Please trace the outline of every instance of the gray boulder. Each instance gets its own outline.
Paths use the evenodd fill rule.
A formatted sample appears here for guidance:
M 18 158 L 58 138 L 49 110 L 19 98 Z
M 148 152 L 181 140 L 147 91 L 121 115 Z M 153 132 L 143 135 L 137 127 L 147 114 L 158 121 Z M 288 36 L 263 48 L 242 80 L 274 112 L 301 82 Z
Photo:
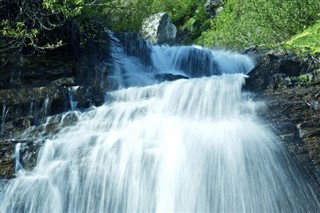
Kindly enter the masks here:
M 145 19 L 142 24 L 141 34 L 143 38 L 152 44 L 171 44 L 175 42 L 177 30 L 175 25 L 172 22 L 170 18 L 167 13 L 163 12 L 162 13 L 158 13 L 151 16 Z
M 214 17 L 220 12 L 223 10 L 223 1 L 221 0 L 208 0 L 204 6 L 207 13 L 210 17 Z

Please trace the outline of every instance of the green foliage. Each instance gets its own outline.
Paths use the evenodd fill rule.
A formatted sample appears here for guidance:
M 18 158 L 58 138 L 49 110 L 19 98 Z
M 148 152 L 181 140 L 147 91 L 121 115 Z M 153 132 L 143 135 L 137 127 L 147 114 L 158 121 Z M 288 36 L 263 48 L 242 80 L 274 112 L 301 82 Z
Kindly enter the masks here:
M 42 1 L 34 1 L 30 2 L 26 0 L 13 0 L 9 1 L 2 1 L 0 5 L 1 10 L 0 13 L 2 20 L 0 24 L 0 52 L 12 51 L 18 53 L 27 48 L 31 48 L 35 50 L 40 50 L 51 49 L 62 45 L 62 41 L 50 41 L 46 44 L 40 45 L 39 37 L 44 37 L 47 35 L 43 32 L 52 30 L 64 24 L 65 19 L 62 11 L 58 10 L 52 10 L 48 7 L 50 2 Z
M 174 22 L 177 22 L 185 20 L 185 17 L 190 17 L 195 9 L 196 9 L 199 3 L 203 2 L 204 1 L 184 0 L 178 0 L 174 1 L 170 0 L 164 0 L 158 1 L 160 0 L 154 0 L 152 6 L 154 12 L 161 12 L 165 11 L 169 13 L 170 16 Z
M 226 0 L 225 2 L 224 9 L 217 17 L 214 21 L 215 23 L 209 31 L 214 31 L 209 35 L 213 35 L 212 42 L 213 45 L 236 48 L 241 48 L 255 44 L 256 45 L 266 45 L 271 47 L 287 39 L 297 33 L 302 31 L 305 27 L 309 26 L 319 19 L 320 1 L 316 0 L 307 0 L 303 1 L 299 0 L 257 0 L 253 1 L 249 0 Z
M 312 83 L 312 80 L 308 74 L 303 74 L 301 75 L 300 75 L 296 77 L 292 77 L 291 79 L 296 83 L 300 85 L 308 85 Z
M 310 27 L 306 29 L 302 32 L 294 36 L 287 41 L 286 41 L 282 44 L 288 49 L 294 50 L 296 52 L 300 53 L 309 52 L 313 53 L 320 52 L 320 21 Z
M 28 30 L 25 25 L 25 23 L 20 21 L 14 22 L 13 22 L 8 19 L 4 19 L 0 24 L 0 34 L 4 36 L 10 37 L 16 39 L 20 39 L 25 37 L 30 39 L 34 38 L 39 34 L 39 30 L 35 29 Z
M 42 4 L 44 8 L 48 10 L 57 12 L 61 12 L 65 17 L 70 18 L 75 16 L 81 14 L 81 10 L 82 10 L 86 2 L 85 0 L 43 0 Z
M 203 31 L 199 37 L 195 39 L 195 43 L 201 45 L 209 47 L 211 47 L 213 43 L 214 38 L 215 34 L 214 36 L 214 31 L 212 30 L 206 30 L 208 31 Z
M 105 14 L 107 14 L 106 18 L 108 26 L 111 30 L 120 32 L 121 31 L 139 31 L 143 19 L 152 14 L 152 6 L 153 0 L 130 0 L 126 1 L 116 0 L 112 0 L 108 3 L 109 7 L 104 7 L 103 12 Z
M 93 17 L 93 11 L 97 11 L 109 1 L 107 0 L 40 0 L 36 1 L 22 0 L 4 0 L 0 2 L 0 16 L 2 20 L 0 24 L 0 52 L 10 52 L 19 53 L 26 49 L 33 51 L 41 51 L 54 49 L 60 47 L 64 44 L 63 35 L 59 35 L 59 29 L 54 36 L 51 32 L 54 30 L 65 27 L 65 23 L 70 22 L 77 22 L 80 26 L 84 20 L 89 19 L 89 17 Z
M 180 29 L 184 30 L 188 30 L 190 33 L 190 39 L 193 41 L 197 41 L 199 37 L 201 37 L 204 32 L 211 26 L 212 22 L 212 21 L 207 15 L 205 10 L 204 5 L 206 1 L 199 1 L 198 4 L 194 5 L 194 9 L 190 12 L 188 16 L 184 17 L 182 27 L 181 25 Z M 203 44 L 200 42 L 198 42 L 198 44 Z M 178 27 L 179 29 L 179 24 L 178 23 Z
M 108 3 L 113 7 L 107 7 L 104 9 L 104 13 L 109 14 L 107 19 L 111 29 L 115 31 L 139 31 L 143 20 L 152 14 L 160 12 L 167 12 L 173 21 L 176 25 L 181 26 L 185 24 L 190 18 L 195 18 L 198 12 L 198 8 L 201 8 L 203 11 L 203 6 L 206 0 L 195 1 L 193 0 L 178 0 L 174 1 L 170 0 L 129 0 L 125 1 L 117 0 L 112 0 Z
M 254 0 L 223 0 L 224 9 L 214 18 L 209 17 L 204 9 L 204 5 L 207 0 L 129 0 L 41 0 L 37 1 L 21 0 L 2 0 L 0 4 L 0 40 L 0 52 L 10 49 L 21 49 L 25 47 L 32 47 L 37 50 L 52 49 L 63 45 L 64 41 L 58 36 L 53 40 L 49 35 L 52 30 L 63 26 L 67 22 L 73 22 L 84 32 L 90 31 L 90 23 L 97 22 L 116 32 L 127 31 L 139 31 L 144 18 L 158 12 L 168 12 L 174 23 L 180 30 L 186 31 L 193 42 L 207 46 L 219 46 L 233 48 L 241 48 L 253 45 L 263 45 L 269 47 L 273 47 L 280 44 L 287 48 L 304 48 L 313 51 L 319 51 L 319 40 L 319 35 L 314 33 L 316 31 L 306 31 L 297 37 L 291 37 L 306 29 L 320 19 L 320 0 Z M 283 41 L 292 38 L 287 42 Z

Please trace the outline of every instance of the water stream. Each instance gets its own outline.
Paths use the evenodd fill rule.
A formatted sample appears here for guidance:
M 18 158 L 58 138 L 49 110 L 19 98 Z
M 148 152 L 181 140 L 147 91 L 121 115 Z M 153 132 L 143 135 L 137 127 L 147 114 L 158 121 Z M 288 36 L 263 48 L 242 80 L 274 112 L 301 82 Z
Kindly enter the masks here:
M 15 160 L 15 172 L 18 172 L 19 170 L 23 168 L 23 167 L 20 161 L 20 155 L 21 147 L 21 143 L 17 143 L 15 146 L 15 152 L 14 156 Z
M 73 213 L 86 212 L 243 212 L 315 212 L 319 209 L 319 204 L 310 187 L 307 179 L 302 176 L 286 154 L 274 134 L 256 114 L 262 104 L 252 101 L 250 94 L 242 91 L 247 72 L 255 66 L 249 57 L 236 53 L 209 50 L 198 47 L 151 47 L 151 64 L 144 64 L 133 56 L 127 56 L 119 43 L 112 47 L 117 60 L 114 64 L 115 74 L 109 78 L 116 83 L 119 89 L 107 93 L 105 105 L 83 113 L 79 113 L 79 122 L 74 126 L 65 128 L 43 145 L 38 157 L 37 166 L 31 171 L 19 172 L 18 177 L 10 181 L 7 185 L 0 199 L 0 212 L 69 212 Z M 159 83 L 154 76 L 168 73 L 175 75 L 180 75 L 190 78 Z

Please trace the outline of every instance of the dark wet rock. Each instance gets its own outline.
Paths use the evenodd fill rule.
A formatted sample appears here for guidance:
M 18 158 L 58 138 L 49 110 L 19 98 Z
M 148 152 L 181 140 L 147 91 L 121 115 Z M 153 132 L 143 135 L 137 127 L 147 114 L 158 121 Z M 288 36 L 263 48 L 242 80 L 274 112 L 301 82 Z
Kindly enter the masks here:
M 172 81 L 180 79 L 188 79 L 189 77 L 182 75 L 176 75 L 168 73 L 166 74 L 158 74 L 155 76 L 157 80 L 158 79 L 160 81 Z
M 249 73 L 249 77 L 246 81 L 245 89 L 256 92 L 256 99 L 265 101 L 267 107 L 265 111 L 261 111 L 261 116 L 267 119 L 279 137 L 299 164 L 301 164 L 312 176 L 320 186 L 320 111 L 319 107 L 320 97 L 320 83 L 316 80 L 320 63 L 314 63 L 314 61 L 310 56 L 299 58 L 294 55 L 276 55 L 270 54 Z
M 128 56 L 133 56 L 140 60 L 144 65 L 150 65 L 151 63 L 151 59 L 150 57 L 151 53 L 151 49 L 150 47 L 144 39 L 142 39 L 141 35 L 137 33 L 123 33 L 118 35 L 117 36 L 117 37 L 122 45 L 123 48 L 125 52 Z
M 58 79 L 72 77 L 74 74 L 74 70 L 72 66 L 72 61 L 70 57 L 64 55 L 57 51 L 56 54 L 37 54 L 29 56 L 19 56 L 24 59 L 19 59 L 20 63 L 18 63 L 13 59 L 1 67 L 0 84 L 0 89 L 18 88 L 35 87 L 40 87 L 46 85 L 51 82 Z M 50 58 L 50 60 L 47 59 Z
M 265 54 L 255 46 L 252 46 L 247 48 L 242 51 L 241 50 L 241 54 L 245 54 L 249 56 L 254 60 L 256 64 L 260 64 L 264 59 L 265 58 Z
M 288 59 L 284 59 L 280 60 L 279 70 L 280 72 L 285 74 L 289 76 L 296 76 L 301 75 L 304 69 L 302 62 L 295 58 L 294 59 L 290 58 Z
M 22 131 L 18 135 L 18 132 L 14 132 L 14 139 L 12 138 L 0 139 L 0 179 L 9 179 L 15 177 L 16 169 L 16 161 L 18 160 L 21 165 L 20 169 L 29 170 L 33 169 L 36 165 L 37 157 L 40 149 L 45 140 L 49 139 L 64 128 L 73 126 L 78 122 L 79 118 L 79 111 L 72 111 L 60 114 L 46 118 L 46 122 L 42 124 L 35 126 L 28 126 L 31 124 L 27 124 Z M 15 158 L 15 151 L 16 147 L 20 142 L 20 147 L 19 154 L 20 158 L 18 159 Z M 26 122 L 23 117 L 22 122 Z
M 76 85 L 83 86 L 95 87 L 99 87 L 102 89 L 108 89 L 109 87 L 106 80 L 108 75 L 110 75 L 111 71 L 111 58 L 109 54 L 109 36 L 107 32 L 103 31 L 99 37 L 99 41 L 90 40 L 86 41 L 84 45 L 80 48 L 79 48 L 75 66 L 76 71 L 75 76 Z
M 70 112 L 66 113 L 63 113 L 65 114 L 61 115 L 60 127 L 72 126 L 76 124 L 79 120 L 79 116 L 78 112 Z
M 0 162 L 0 179 L 6 179 L 13 178 L 14 176 L 15 170 L 14 153 L 15 147 L 15 143 L 11 143 L 10 141 L 1 141 L 0 144 L 0 157 L 1 155 Z
M 21 122 L 30 123 L 34 121 L 38 121 L 46 116 L 60 113 L 68 109 L 68 92 L 66 87 L 60 86 L 49 86 L 45 87 L 26 88 L 14 89 L 8 89 L 0 90 L 0 106 L 3 112 L 0 116 L 2 121 L 8 125 L 12 123 L 12 128 L 19 128 L 22 124 Z M 4 127 L 1 127 L 2 134 L 8 133 Z M 16 118 L 21 118 L 24 117 L 20 123 Z
M 74 75 L 73 77 L 66 78 L 62 78 L 55 80 L 50 83 L 50 85 L 55 86 L 63 86 L 68 87 L 77 85 L 76 84 Z
M 32 141 L 28 141 L 21 144 L 20 153 L 19 152 L 20 157 L 19 161 L 21 164 L 22 168 L 26 170 L 30 170 L 34 168 L 36 164 L 38 154 L 42 144 L 44 143 L 42 142 L 38 142 L 36 143 Z M 15 160 L 17 160 L 16 158 Z
M 16 144 L 21 143 L 20 156 L 20 161 L 25 170 L 29 170 L 35 166 L 37 154 L 43 142 L 65 127 L 74 125 L 78 120 L 78 111 L 63 113 L 72 109 L 72 104 L 75 100 L 81 110 L 86 110 L 93 105 L 97 106 L 102 104 L 105 96 L 104 92 L 108 87 L 107 82 L 103 81 L 109 73 L 109 55 L 108 34 L 105 32 L 99 36 L 99 41 L 95 41 L 86 36 L 85 43 L 76 31 L 67 45 L 56 50 L 43 53 L 37 53 L 29 55 L 20 55 L 15 57 L 5 56 L 11 60 L 5 61 L 1 60 L 0 81 L 0 179 L 9 179 L 14 177 L 15 171 L 15 161 L 14 154 Z M 71 88 L 81 88 L 75 91 Z
M 68 112 L 48 117 L 45 122 L 39 125 L 30 127 L 30 128 L 24 131 L 23 137 L 33 141 L 35 141 L 40 138 L 41 140 L 52 137 L 62 129 L 65 127 L 75 125 L 79 119 L 79 111 L 70 111 Z
M 207 0 L 206 4 L 204 6 L 206 12 L 210 17 L 214 17 L 220 12 L 223 10 L 223 1 L 221 0 Z
M 0 138 L 9 138 L 19 134 L 30 125 L 40 125 L 45 117 L 61 113 L 72 109 L 70 88 L 75 86 L 92 87 L 96 89 L 87 90 L 79 96 L 88 98 L 79 98 L 79 106 L 83 108 L 95 105 L 101 105 L 101 102 L 104 98 L 104 92 L 108 87 L 107 82 L 104 81 L 109 71 L 108 60 L 109 57 L 108 34 L 104 31 L 97 42 L 86 37 L 86 42 L 80 45 L 80 38 L 79 33 L 75 33 L 72 41 L 67 45 L 61 48 L 43 53 L 37 53 L 25 56 L 21 55 L 13 57 L 2 66 L 0 72 Z M 90 98 L 90 104 L 87 103 Z
M 19 142 L 21 144 L 20 153 L 20 160 L 19 158 L 20 163 L 25 167 L 23 168 L 29 169 L 34 167 L 36 162 L 36 156 L 39 150 L 40 146 L 36 144 L 29 140 L 19 140 L 10 139 L 6 140 L 0 140 L 0 155 L 2 156 L 0 159 L 1 166 L 0 167 L 0 179 L 9 179 L 14 177 L 16 168 L 16 164 L 15 153 L 16 146 Z
M 263 59 L 257 65 L 249 74 L 250 78 L 246 79 L 246 86 L 252 90 L 257 91 L 263 91 L 267 89 L 271 89 L 275 90 L 279 87 L 283 86 L 288 87 L 293 86 L 291 77 L 297 77 L 302 74 L 308 73 L 310 67 L 308 59 L 303 60 L 298 58 L 296 54 L 285 53 L 281 55 L 283 53 L 272 54 L 270 53 L 265 55 Z
M 18 134 L 29 126 L 40 122 L 43 117 L 63 112 L 68 108 L 68 95 L 67 86 L 75 85 L 75 69 L 74 62 L 70 54 L 66 54 L 66 49 L 62 50 L 56 50 L 49 53 L 36 53 L 32 55 L 24 56 L 20 55 L 18 59 L 14 57 L 3 66 L 0 72 L 0 118 L 1 122 L 0 131 L 0 137 L 5 138 L 12 137 Z
M 275 92 L 268 91 L 258 96 L 266 101 L 268 108 L 267 112 L 263 116 L 269 119 L 277 130 L 280 137 L 284 139 L 285 144 L 289 147 L 289 150 L 301 160 L 303 165 L 307 167 L 311 166 L 318 181 L 320 183 L 320 131 L 320 123 L 319 110 L 314 108 L 312 104 L 319 101 L 319 98 L 315 98 L 320 88 L 319 86 L 303 86 L 305 87 L 293 88 L 282 88 Z M 287 121 L 285 126 L 282 121 Z M 292 135 L 292 137 L 288 139 L 288 135 Z
M 94 105 L 95 106 L 99 106 L 103 104 L 105 100 L 105 93 L 101 88 L 95 87 L 78 87 L 74 93 L 74 99 L 77 103 L 77 108 L 81 109 L 85 109 L 90 107 Z
M 182 45 L 189 45 L 193 44 L 193 42 L 191 38 L 192 34 L 191 30 L 187 29 L 178 29 L 176 37 L 176 40 L 177 44 Z
M 214 57 L 215 57 L 210 50 L 207 50 L 195 48 L 185 47 L 186 48 L 181 50 L 187 53 L 181 57 L 176 61 L 175 68 L 179 70 L 184 70 L 184 72 L 188 75 L 195 77 L 202 77 L 203 75 L 208 76 L 214 75 L 218 75 L 222 73 L 222 70 L 219 70 L 217 63 Z

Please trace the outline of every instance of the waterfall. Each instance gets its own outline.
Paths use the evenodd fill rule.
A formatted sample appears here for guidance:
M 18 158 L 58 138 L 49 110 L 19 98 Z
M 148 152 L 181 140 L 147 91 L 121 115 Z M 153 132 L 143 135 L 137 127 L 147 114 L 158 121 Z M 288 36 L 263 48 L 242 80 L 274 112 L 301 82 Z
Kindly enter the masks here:
M 68 97 L 70 108 L 71 112 L 72 111 L 76 110 L 78 102 L 74 100 L 74 93 L 75 91 L 78 87 L 75 86 L 75 87 L 68 88 Z
M 15 146 L 15 156 L 14 154 L 15 160 L 15 172 L 17 172 L 21 169 L 23 168 L 23 167 L 20 161 L 20 155 L 21 147 L 21 143 L 17 143 Z
M 19 172 L 17 177 L 7 184 L 0 197 L 0 212 L 68 212 L 72 213 L 89 212 L 201 212 L 316 212 L 320 206 L 307 179 L 292 162 L 273 133 L 264 122 L 257 116 L 257 112 L 264 104 L 253 101 L 250 94 L 242 91 L 247 72 L 253 67 L 253 63 L 249 57 L 236 53 L 211 50 L 194 46 L 184 47 L 150 46 L 150 63 L 144 63 L 138 57 L 127 55 L 119 40 L 114 39 L 113 56 L 117 56 L 113 65 L 115 72 L 108 80 L 114 82 L 118 89 L 107 93 L 106 104 L 86 112 L 79 113 L 79 120 L 76 125 L 64 128 L 52 138 L 46 140 L 39 154 L 36 167 L 31 171 Z M 168 73 L 189 78 L 173 81 L 159 82 L 155 76 Z

